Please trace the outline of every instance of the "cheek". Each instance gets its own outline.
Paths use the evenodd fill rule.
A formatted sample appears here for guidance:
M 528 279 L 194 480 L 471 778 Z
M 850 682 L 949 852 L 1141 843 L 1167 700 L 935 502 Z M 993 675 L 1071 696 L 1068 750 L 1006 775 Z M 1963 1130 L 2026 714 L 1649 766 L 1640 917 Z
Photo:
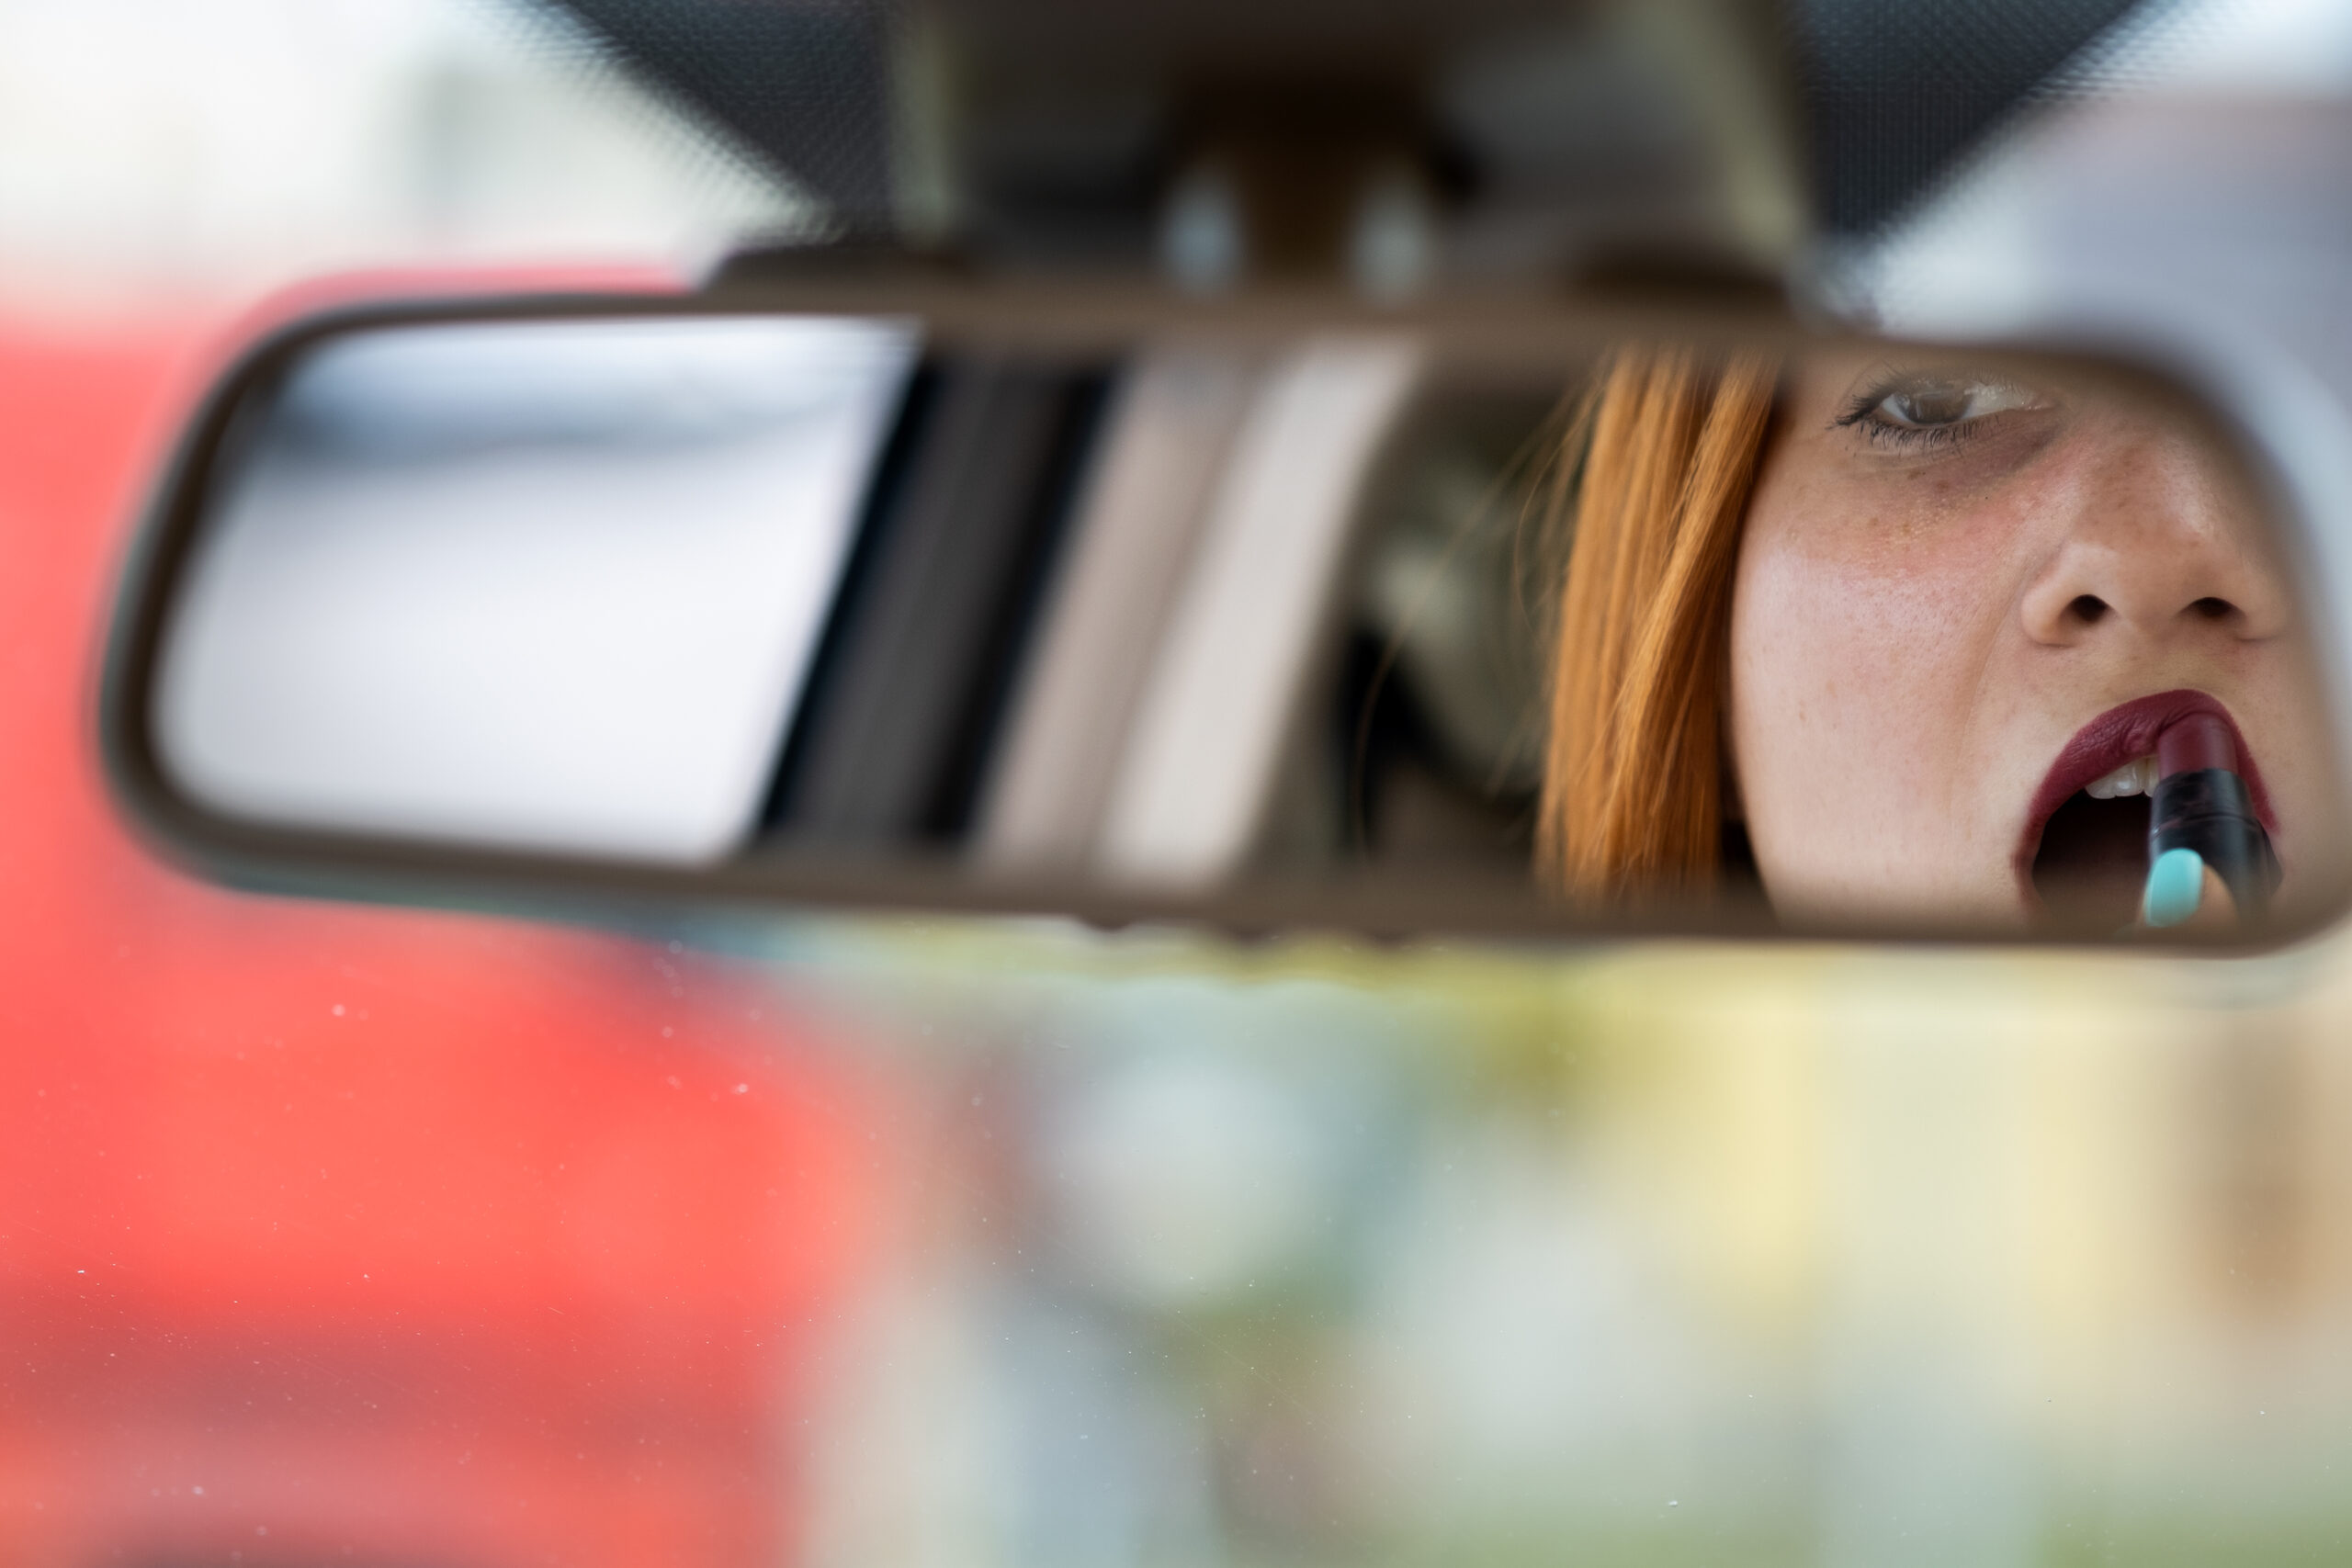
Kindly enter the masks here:
M 1969 578 L 1964 559 L 1940 558 L 1959 552 L 1930 548 L 1892 549 L 1863 542 L 1835 549 L 1801 529 L 1768 528 L 1752 535 L 1741 551 L 1735 593 L 1735 660 L 1753 659 L 1772 687 L 1796 692 L 1849 694 L 1871 708 L 1890 674 L 1918 681 L 1949 675 L 1972 625 L 1986 619 L 1985 596 Z
M 1758 495 L 1737 563 L 1732 635 L 1733 746 L 1752 832 L 1783 840 L 1778 857 L 1761 841 L 1758 855 L 1787 860 L 1815 842 L 1838 842 L 1844 853 L 1876 852 L 1889 868 L 1929 855 L 1952 821 L 1954 780 L 1966 766 L 1992 648 L 2014 596 L 2001 591 L 2000 544 L 2011 531 L 1998 514 L 1939 515 L 1926 524 L 1814 493 L 1769 487 Z

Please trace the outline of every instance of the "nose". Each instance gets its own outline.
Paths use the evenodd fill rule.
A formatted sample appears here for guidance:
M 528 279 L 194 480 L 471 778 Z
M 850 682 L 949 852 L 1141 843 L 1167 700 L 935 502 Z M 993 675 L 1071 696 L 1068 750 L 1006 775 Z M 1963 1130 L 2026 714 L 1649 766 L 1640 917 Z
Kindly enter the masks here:
M 2040 644 L 2069 646 L 2123 634 L 2155 642 L 2217 636 L 2250 642 L 2279 634 L 2290 623 L 2294 601 L 2266 535 L 2266 524 L 2247 488 L 2202 434 L 2175 426 L 2132 428 L 2118 421 L 2071 438 L 2071 482 L 2052 494 L 2044 558 L 2030 582 L 2022 605 L 2024 630 Z

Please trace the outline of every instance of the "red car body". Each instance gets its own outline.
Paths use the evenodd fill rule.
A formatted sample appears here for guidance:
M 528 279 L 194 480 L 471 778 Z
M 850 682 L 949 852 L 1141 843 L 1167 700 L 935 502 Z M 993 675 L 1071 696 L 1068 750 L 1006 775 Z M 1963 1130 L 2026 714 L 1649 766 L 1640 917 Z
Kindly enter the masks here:
M 239 896 L 194 883 L 130 841 L 106 801 L 90 733 L 97 637 L 142 486 L 223 341 L 248 332 L 215 308 L 69 325 L 0 318 L 0 1562 L 27 1568 L 93 1562 L 736 1563 L 784 1556 L 795 1528 L 796 1416 L 829 1310 L 854 1280 L 873 1227 L 885 1087 L 779 1010 L 785 1000 L 762 976 L 646 942 L 470 918 Z

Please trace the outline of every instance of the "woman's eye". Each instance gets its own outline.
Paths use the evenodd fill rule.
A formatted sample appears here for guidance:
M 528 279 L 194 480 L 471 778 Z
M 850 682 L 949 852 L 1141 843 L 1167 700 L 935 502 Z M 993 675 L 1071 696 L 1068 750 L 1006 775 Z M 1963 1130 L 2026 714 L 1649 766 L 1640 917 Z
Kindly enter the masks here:
M 1837 424 L 1860 427 L 1872 438 L 1898 440 L 1957 436 L 1964 427 L 1994 414 L 2040 406 L 2041 400 L 2033 389 L 2013 382 L 1977 377 L 1906 378 L 1894 384 L 1880 383 L 1856 397 Z

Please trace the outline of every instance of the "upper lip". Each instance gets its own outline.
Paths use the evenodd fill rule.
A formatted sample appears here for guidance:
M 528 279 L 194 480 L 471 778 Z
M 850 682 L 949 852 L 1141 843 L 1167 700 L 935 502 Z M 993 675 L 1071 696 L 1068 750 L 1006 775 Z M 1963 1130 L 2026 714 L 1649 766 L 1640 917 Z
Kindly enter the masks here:
M 2052 763 L 2032 800 L 2018 851 L 2018 870 L 2030 889 L 2031 867 L 2049 818 L 2080 789 L 2126 763 L 2154 752 L 2157 736 L 2173 721 L 2189 714 L 2209 713 L 2220 718 L 2229 728 L 2235 753 L 2236 772 L 2245 781 L 2256 815 L 2269 832 L 2276 833 L 2277 826 L 2265 784 L 2234 718 L 2221 700 L 2199 691 L 2181 689 L 2132 699 L 2103 712 L 2079 728 Z

